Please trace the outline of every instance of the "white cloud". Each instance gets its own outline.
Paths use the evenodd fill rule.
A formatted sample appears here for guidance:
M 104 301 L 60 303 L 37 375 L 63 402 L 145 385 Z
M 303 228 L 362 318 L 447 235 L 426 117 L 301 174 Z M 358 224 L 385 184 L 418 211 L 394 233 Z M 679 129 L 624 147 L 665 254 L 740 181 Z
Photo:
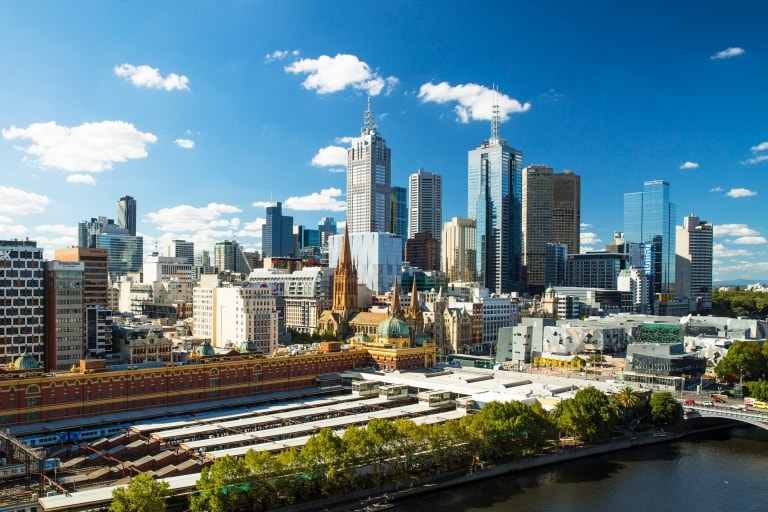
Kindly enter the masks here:
M 359 60 L 357 56 L 346 54 L 338 54 L 333 57 L 323 55 L 316 59 L 302 59 L 289 65 L 284 68 L 286 72 L 308 75 L 302 84 L 305 89 L 315 90 L 320 94 L 337 92 L 349 87 L 366 92 L 373 97 L 383 93 L 388 94 L 399 81 L 396 77 L 392 76 L 385 78 L 372 71 L 367 63 Z
M 531 108 L 530 101 L 523 104 L 515 99 L 481 85 L 471 83 L 452 86 L 446 82 L 435 84 L 429 82 L 421 86 L 418 96 L 422 102 L 434 102 L 439 104 L 451 102 L 456 102 L 455 111 L 459 121 L 466 124 L 470 121 L 490 120 L 493 113 L 493 106 L 498 105 L 501 122 L 508 120 L 510 114 L 525 112 Z
M 600 243 L 602 243 L 602 241 L 597 234 L 590 232 L 580 232 L 580 245 L 590 245 Z
M 289 197 L 284 203 L 285 208 L 295 210 L 313 211 L 318 210 L 343 211 L 346 209 L 346 203 L 335 198 L 342 195 L 342 191 L 337 188 L 322 189 L 318 194 L 316 192 L 306 196 L 301 196 Z
M 710 59 L 715 60 L 731 58 L 745 53 L 745 50 L 739 47 L 730 47 L 718 52 L 709 57 Z
M 347 160 L 347 149 L 339 146 L 327 146 L 320 149 L 312 159 L 311 164 L 314 166 L 322 167 L 341 166 L 346 166 Z
M 348 170 L 345 168 L 330 168 L 332 169 L 327 169 L 328 172 L 333 173 L 344 173 Z
M 759 163 L 763 161 L 768 160 L 768 154 L 761 154 L 741 162 L 741 163 L 746 165 Z
M 757 192 L 748 189 L 742 188 L 734 188 L 727 192 L 726 196 L 734 198 L 740 198 L 753 196 L 757 195 Z
M 581 229 L 583 229 L 591 227 L 592 225 L 588 223 L 581 223 L 580 226 Z
M 238 238 L 242 238 L 246 237 L 253 238 L 262 238 L 262 228 L 266 223 L 266 219 L 262 218 L 257 218 L 253 221 L 247 222 L 242 225 L 239 230 L 234 233 Z
M 84 184 L 91 185 L 96 185 L 96 180 L 92 175 L 88 174 L 71 174 L 67 176 L 66 181 L 70 183 Z
M 745 236 L 734 239 L 732 243 L 742 245 L 756 245 L 768 243 L 765 237 L 761 236 Z
M 184 149 L 193 149 L 195 145 L 194 141 L 189 139 L 185 139 L 179 138 L 174 141 L 177 146 Z
M 751 151 L 756 152 L 764 151 L 768 150 L 768 141 L 759 144 L 751 148 Z
M 289 50 L 276 50 L 271 53 L 265 56 L 265 62 L 269 63 L 277 60 L 281 60 L 288 56 L 297 56 L 300 54 L 299 50 L 287 51 Z
M 714 188 L 710 189 L 710 192 L 720 192 L 724 190 L 720 187 L 718 186 L 716 187 L 712 187 Z
M 731 249 L 727 247 L 722 244 L 713 244 L 713 255 L 716 257 L 726 258 L 733 257 L 743 257 L 750 256 L 753 254 L 751 252 L 745 249 Z
M 4 213 L 20 215 L 43 213 L 46 205 L 50 203 L 50 199 L 46 196 L 7 186 L 0 186 L 0 213 Z
M 724 236 L 736 236 L 740 237 L 749 236 L 755 236 L 760 235 L 758 231 L 749 227 L 745 224 L 722 224 L 722 225 L 713 225 L 713 235 L 717 237 Z
M 0 233 L 3 233 L 3 237 L 9 238 L 20 237 L 28 234 L 28 230 L 25 226 L 20 224 L 16 224 L 10 219 L 4 218 L 0 218 Z
M 136 66 L 127 63 L 114 67 L 114 73 L 118 76 L 128 79 L 134 85 L 138 87 L 144 87 L 152 89 L 165 89 L 166 91 L 177 90 L 189 90 L 189 79 L 185 76 L 172 73 L 164 77 L 161 76 L 158 69 L 145 65 Z
M 53 168 L 69 172 L 84 173 L 100 172 L 111 169 L 115 162 L 124 162 L 130 159 L 146 158 L 147 154 L 147 145 L 157 142 L 157 137 L 151 133 L 138 131 L 132 124 L 119 121 L 107 121 L 88 123 L 73 127 L 60 126 L 53 121 L 45 123 L 34 123 L 25 128 L 12 127 L 1 131 L 5 140 L 24 139 L 32 140 L 32 144 L 21 149 L 28 155 L 32 163 L 43 168 Z
M 217 228 L 236 227 L 239 222 L 235 219 L 236 223 L 231 219 L 223 219 L 222 215 L 227 214 L 238 213 L 242 211 L 236 206 L 215 203 L 211 203 L 204 207 L 195 207 L 188 205 L 181 205 L 169 208 L 164 208 L 156 212 L 151 212 L 145 215 L 150 222 L 156 224 L 159 230 L 185 233 Z
M 348 145 L 351 144 L 354 139 L 354 137 L 350 136 L 344 136 L 342 137 L 337 137 L 334 141 L 335 143 L 340 144 L 344 144 Z
M 687 161 L 681 165 L 679 169 L 695 169 L 699 167 L 699 164 L 695 162 Z

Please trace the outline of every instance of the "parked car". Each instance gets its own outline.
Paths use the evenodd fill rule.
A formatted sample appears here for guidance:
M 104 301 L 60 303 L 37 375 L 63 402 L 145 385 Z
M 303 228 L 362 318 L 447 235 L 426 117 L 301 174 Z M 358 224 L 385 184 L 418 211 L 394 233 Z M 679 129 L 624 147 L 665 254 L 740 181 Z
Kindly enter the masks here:
M 736 405 L 731 405 L 730 408 L 736 410 L 746 410 L 746 406 L 742 404 L 738 404 Z
M 701 404 L 702 406 L 709 407 L 713 407 L 714 405 L 715 404 L 711 401 L 702 401 Z
M 713 396 L 712 399 L 713 402 L 716 403 L 725 403 L 726 401 L 722 398 L 715 396 Z

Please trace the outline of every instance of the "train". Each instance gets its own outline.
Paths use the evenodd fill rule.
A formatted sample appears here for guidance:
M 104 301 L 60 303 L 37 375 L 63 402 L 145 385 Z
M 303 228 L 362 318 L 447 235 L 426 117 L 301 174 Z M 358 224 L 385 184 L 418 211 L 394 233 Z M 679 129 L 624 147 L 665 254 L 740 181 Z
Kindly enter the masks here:
M 61 445 L 69 443 L 76 444 L 85 441 L 111 436 L 127 430 L 128 426 L 124 425 L 111 425 L 102 427 L 84 428 L 74 430 L 20 437 L 19 439 L 27 444 L 29 447 L 34 448 Z
M 15 464 L 0 466 L 0 481 L 25 476 L 27 472 L 26 464 Z M 59 458 L 49 458 L 44 460 L 43 464 L 44 471 L 47 473 L 53 471 L 61 467 L 61 462 Z M 30 474 L 35 474 L 38 472 L 37 461 L 32 461 L 30 464 Z

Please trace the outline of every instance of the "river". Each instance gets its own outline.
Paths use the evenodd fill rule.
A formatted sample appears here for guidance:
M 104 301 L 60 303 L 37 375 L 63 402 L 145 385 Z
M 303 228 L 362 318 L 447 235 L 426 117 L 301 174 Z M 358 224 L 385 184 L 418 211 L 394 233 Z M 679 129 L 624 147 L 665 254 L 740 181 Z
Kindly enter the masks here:
M 740 427 L 700 434 L 672 442 L 638 448 L 498 477 L 397 502 L 391 512 L 457 512 L 461 511 L 504 512 L 625 512 L 629 511 L 762 512 L 768 510 L 768 431 L 753 427 Z

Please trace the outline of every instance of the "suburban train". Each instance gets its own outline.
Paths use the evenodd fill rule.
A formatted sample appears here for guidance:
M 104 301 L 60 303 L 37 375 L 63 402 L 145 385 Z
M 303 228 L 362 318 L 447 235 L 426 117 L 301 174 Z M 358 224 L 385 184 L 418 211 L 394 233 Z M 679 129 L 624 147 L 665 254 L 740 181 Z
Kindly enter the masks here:
M 74 430 L 20 437 L 19 439 L 27 444 L 30 448 L 46 447 L 71 443 L 75 444 L 80 442 L 112 436 L 126 430 L 127 425 L 111 425 L 102 427 L 83 428 Z
M 0 466 L 0 480 L 5 480 L 13 478 L 25 476 L 26 474 L 26 465 L 22 463 L 23 464 L 15 464 Z M 43 462 L 44 471 L 47 473 L 59 468 L 61 464 L 60 458 L 48 458 Z M 37 461 L 32 461 L 30 464 L 30 473 L 35 474 L 38 472 Z

